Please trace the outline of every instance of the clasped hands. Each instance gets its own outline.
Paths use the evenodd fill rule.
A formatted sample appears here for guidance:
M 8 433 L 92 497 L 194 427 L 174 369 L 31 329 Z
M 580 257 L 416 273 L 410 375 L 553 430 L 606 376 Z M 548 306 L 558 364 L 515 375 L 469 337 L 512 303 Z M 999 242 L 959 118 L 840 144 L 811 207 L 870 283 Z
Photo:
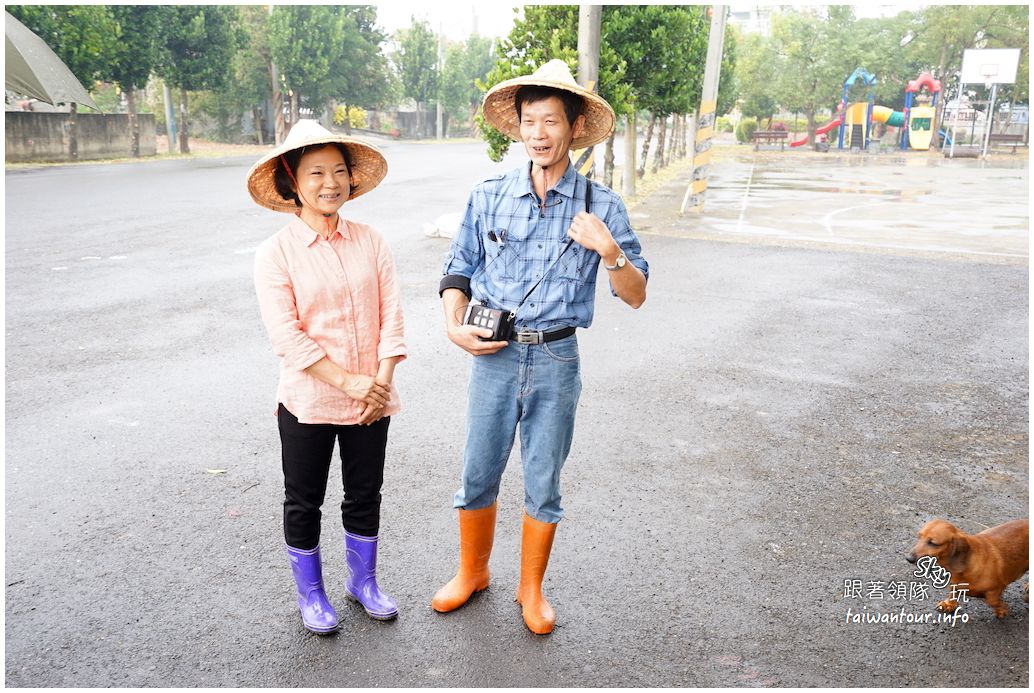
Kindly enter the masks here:
M 365 405 L 358 422 L 359 425 L 370 425 L 383 417 L 385 408 L 390 401 L 391 395 L 391 382 L 360 374 L 349 374 L 345 379 L 341 389 L 351 398 Z

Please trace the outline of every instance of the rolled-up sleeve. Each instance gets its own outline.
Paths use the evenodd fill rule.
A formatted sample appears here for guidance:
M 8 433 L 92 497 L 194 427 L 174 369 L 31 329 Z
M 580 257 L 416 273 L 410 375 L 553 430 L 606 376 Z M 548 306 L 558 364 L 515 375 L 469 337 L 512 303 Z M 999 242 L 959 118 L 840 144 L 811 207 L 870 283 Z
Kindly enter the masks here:
M 454 276 L 464 277 L 469 280 L 481 264 L 484 252 L 479 209 L 477 202 L 478 189 L 475 189 L 469 196 L 464 215 L 444 262 L 442 272 L 445 277 Z
M 647 261 L 642 255 L 641 243 L 631 227 L 626 207 L 620 199 L 615 196 L 615 202 L 606 218 L 605 222 L 613 237 L 630 263 L 639 269 L 649 281 L 649 265 Z M 618 295 L 611 286 L 610 290 L 613 297 Z
M 395 263 L 387 244 L 378 237 L 376 246 L 380 304 L 380 334 L 377 357 L 379 361 L 393 357 L 407 358 L 407 350 L 404 340 L 404 325 L 399 283 Z
M 287 267 L 287 261 L 274 237 L 261 245 L 256 253 L 254 269 L 254 278 L 261 317 L 271 341 L 274 353 L 291 369 L 302 371 L 326 356 L 326 352 L 303 331 L 297 308 L 293 285 Z

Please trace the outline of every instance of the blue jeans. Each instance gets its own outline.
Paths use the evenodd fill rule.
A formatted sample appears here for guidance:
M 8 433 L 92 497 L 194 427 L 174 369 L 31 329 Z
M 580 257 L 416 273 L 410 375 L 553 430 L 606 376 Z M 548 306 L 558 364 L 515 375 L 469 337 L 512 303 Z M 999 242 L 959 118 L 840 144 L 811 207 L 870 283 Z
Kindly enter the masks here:
M 471 510 L 487 507 L 495 502 L 519 424 L 525 493 L 525 509 L 530 516 L 542 522 L 557 523 L 563 516 L 559 483 L 560 471 L 569 453 L 573 436 L 575 413 L 581 390 L 580 368 L 577 337 L 572 336 L 542 345 L 524 345 L 513 342 L 496 354 L 473 357 L 468 397 L 467 432 L 461 488 L 455 494 L 453 507 Z

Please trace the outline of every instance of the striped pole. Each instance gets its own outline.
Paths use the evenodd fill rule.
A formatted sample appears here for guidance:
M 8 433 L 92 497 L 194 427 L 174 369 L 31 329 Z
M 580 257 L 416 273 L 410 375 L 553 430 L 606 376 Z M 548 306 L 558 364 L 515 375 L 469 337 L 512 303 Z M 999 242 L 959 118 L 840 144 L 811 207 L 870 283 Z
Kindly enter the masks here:
M 681 206 L 680 213 L 685 214 L 687 208 L 695 212 L 702 212 L 707 187 L 712 155 L 711 149 L 716 115 L 717 96 L 723 50 L 727 5 L 713 5 L 711 11 L 711 22 L 701 102 L 698 113 L 697 126 L 692 164 L 692 176 Z

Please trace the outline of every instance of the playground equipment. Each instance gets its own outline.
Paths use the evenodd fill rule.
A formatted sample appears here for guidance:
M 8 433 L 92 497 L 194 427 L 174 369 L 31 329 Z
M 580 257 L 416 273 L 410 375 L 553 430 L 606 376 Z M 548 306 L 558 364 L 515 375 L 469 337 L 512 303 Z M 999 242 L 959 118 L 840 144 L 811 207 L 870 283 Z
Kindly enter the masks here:
M 872 88 L 876 81 L 876 77 L 859 66 L 849 77 L 844 84 L 843 94 L 839 109 L 840 115 L 840 129 L 838 137 L 838 149 L 844 149 L 846 139 L 851 147 L 866 148 L 870 139 L 874 96 Z M 849 105 L 848 98 L 851 89 L 858 81 L 867 88 L 866 95 L 866 101 Z
M 893 110 L 889 108 L 864 102 L 848 105 L 845 116 L 843 109 L 840 115 L 815 131 L 816 135 L 824 134 L 838 127 L 844 126 L 839 139 L 849 147 L 854 146 L 862 148 L 862 144 L 854 145 L 864 136 L 860 133 L 871 131 L 871 122 L 877 122 L 896 127 L 903 127 L 905 116 L 903 112 Z M 807 143 L 807 135 L 804 138 L 790 142 L 790 147 L 798 147 Z M 870 138 L 866 137 L 864 141 L 868 142 Z
M 932 127 L 938 98 L 941 91 L 941 82 L 937 80 L 928 72 L 922 72 L 917 79 L 909 82 L 906 87 L 906 97 L 904 115 L 904 126 L 901 131 L 899 143 L 900 149 L 928 150 L 931 144 L 933 132 Z M 928 105 L 914 105 L 915 98 L 924 86 L 932 94 L 932 102 Z

